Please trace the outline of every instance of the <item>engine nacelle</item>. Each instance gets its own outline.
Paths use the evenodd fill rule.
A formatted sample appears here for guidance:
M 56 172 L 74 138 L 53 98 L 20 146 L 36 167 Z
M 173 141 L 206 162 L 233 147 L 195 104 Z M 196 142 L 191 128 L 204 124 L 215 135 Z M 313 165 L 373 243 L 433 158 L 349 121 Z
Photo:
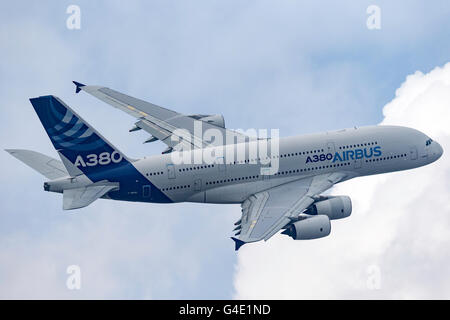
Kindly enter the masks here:
M 282 233 L 292 237 L 295 240 L 307 240 L 320 238 L 325 237 L 329 235 L 331 231 L 331 224 L 328 216 L 324 215 L 319 215 L 311 217 L 296 222 L 292 224 L 284 231 Z
M 225 128 L 225 123 L 223 115 L 211 115 L 206 117 L 205 117 L 201 119 L 202 121 L 210 123 L 220 127 Z
M 225 128 L 225 123 L 223 115 L 216 114 L 218 115 L 191 115 L 190 117 L 194 118 L 194 119 L 203 121 L 209 123 L 210 123 L 219 127 Z
M 325 215 L 329 217 L 329 219 L 333 220 L 345 218 L 351 215 L 352 210 L 352 206 L 351 199 L 347 196 L 332 196 L 334 197 L 329 197 L 325 200 L 322 200 L 315 203 L 304 212 L 309 215 Z

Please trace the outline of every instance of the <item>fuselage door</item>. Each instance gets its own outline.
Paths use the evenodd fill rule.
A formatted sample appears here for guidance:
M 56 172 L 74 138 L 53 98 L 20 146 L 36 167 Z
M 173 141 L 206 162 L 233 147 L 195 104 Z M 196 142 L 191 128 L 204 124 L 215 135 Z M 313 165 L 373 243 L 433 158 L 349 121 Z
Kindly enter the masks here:
M 217 157 L 216 160 L 217 166 L 218 164 L 219 171 L 224 172 L 226 170 L 226 166 L 225 162 L 224 157 Z
M 417 148 L 415 146 L 411 146 L 410 149 L 410 153 L 409 153 L 411 161 L 412 160 L 417 160 L 418 156 Z
M 335 151 L 335 146 L 334 142 L 330 141 L 328 141 L 327 144 L 327 153 L 331 153 L 334 157 Z
M 269 180 L 270 178 L 272 168 L 269 166 L 264 166 L 266 167 L 261 166 L 260 169 L 260 173 L 262 177 L 262 180 Z
M 151 185 L 144 185 L 143 188 L 143 197 L 146 198 L 150 198 L 151 196 Z
M 195 179 L 194 182 L 194 191 L 201 191 L 202 185 L 202 180 L 200 179 Z
M 173 164 L 168 164 L 167 167 L 168 178 L 170 179 L 174 179 L 175 177 L 175 169 Z

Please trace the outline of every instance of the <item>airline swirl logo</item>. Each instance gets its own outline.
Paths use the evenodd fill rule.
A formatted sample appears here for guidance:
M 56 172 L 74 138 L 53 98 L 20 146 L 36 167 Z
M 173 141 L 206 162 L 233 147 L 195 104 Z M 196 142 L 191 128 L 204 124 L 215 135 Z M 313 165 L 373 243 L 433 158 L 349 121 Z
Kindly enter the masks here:
M 30 99 L 34 108 L 37 113 L 55 148 L 60 153 L 77 167 L 82 167 L 84 173 L 94 172 L 87 167 L 105 166 L 109 168 L 109 165 L 121 164 L 129 163 L 121 160 L 125 159 L 122 154 L 110 145 L 93 129 L 56 97 L 52 96 L 41 97 Z
M 48 133 L 56 149 L 69 149 L 77 151 L 85 151 L 94 150 L 105 146 L 106 144 L 103 140 L 99 138 L 95 132 L 69 110 L 56 103 L 53 108 L 48 108 L 47 120 L 49 125 L 47 128 Z

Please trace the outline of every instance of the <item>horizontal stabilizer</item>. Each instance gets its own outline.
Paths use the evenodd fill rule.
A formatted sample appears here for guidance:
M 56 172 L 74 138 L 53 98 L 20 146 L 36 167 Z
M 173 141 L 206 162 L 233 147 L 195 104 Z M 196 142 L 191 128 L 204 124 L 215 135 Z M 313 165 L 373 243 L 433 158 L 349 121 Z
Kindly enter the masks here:
M 57 179 L 68 175 L 68 173 L 61 161 L 52 158 L 40 153 L 33 151 L 29 150 L 15 149 L 6 149 L 6 151 L 16 158 L 24 163 L 41 174 L 47 178 L 51 180 Z
M 68 210 L 82 208 L 87 206 L 110 191 L 118 188 L 118 184 L 110 184 L 106 185 L 93 185 L 86 187 L 64 190 L 63 195 L 63 209 Z

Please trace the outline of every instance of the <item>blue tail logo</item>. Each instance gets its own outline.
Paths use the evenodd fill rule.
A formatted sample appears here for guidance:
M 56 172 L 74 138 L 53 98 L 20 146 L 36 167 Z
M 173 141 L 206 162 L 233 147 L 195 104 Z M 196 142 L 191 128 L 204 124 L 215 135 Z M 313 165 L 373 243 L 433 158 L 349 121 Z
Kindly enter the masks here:
M 109 143 L 79 116 L 59 99 L 53 96 L 45 96 L 41 97 L 30 99 L 30 100 L 55 148 L 76 167 L 88 176 L 97 175 L 99 171 L 103 171 L 127 164 L 128 162 L 124 155 Z
M 61 100 L 54 96 L 42 96 L 30 100 L 51 141 L 58 152 L 68 172 L 72 176 L 84 174 L 93 182 L 107 180 L 111 182 L 118 182 L 120 186 L 119 190 L 109 192 L 108 196 L 113 199 L 132 201 L 143 201 L 143 196 L 141 192 L 145 187 L 151 189 L 151 195 L 145 198 L 145 201 L 167 203 L 172 201 L 148 179 L 134 167 L 133 163 L 111 144 Z

